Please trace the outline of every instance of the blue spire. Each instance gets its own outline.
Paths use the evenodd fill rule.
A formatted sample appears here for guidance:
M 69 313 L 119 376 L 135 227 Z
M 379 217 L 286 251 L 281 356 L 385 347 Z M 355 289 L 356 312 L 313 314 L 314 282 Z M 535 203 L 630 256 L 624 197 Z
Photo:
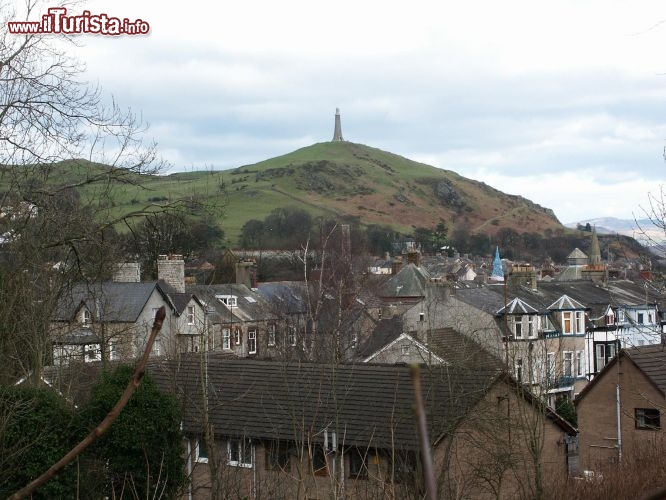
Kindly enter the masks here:
M 500 257 L 499 250 L 498 246 L 496 246 L 496 250 L 495 257 L 493 263 L 493 268 L 491 273 L 490 278 L 496 281 L 504 281 L 504 273 Z

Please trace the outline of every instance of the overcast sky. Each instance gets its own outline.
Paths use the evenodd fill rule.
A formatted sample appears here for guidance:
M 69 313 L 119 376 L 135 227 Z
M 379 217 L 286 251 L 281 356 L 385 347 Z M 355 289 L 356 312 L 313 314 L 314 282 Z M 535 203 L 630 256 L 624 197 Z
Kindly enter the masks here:
M 205 168 L 224 169 L 252 163 L 332 138 L 335 107 L 341 108 L 344 139 L 386 150 L 476 179 L 553 209 L 563 223 L 606 215 L 632 219 L 647 202 L 648 192 L 658 192 L 666 176 L 663 152 L 666 136 L 666 2 L 660 1 L 565 0 L 443 1 L 310 1 L 301 0 L 167 3 L 162 1 L 96 0 L 85 5 L 91 12 L 144 20 L 151 25 L 148 37 L 83 36 L 80 56 L 88 66 L 88 75 L 120 103 L 142 113 L 164 157 L 173 164 L 173 171 Z

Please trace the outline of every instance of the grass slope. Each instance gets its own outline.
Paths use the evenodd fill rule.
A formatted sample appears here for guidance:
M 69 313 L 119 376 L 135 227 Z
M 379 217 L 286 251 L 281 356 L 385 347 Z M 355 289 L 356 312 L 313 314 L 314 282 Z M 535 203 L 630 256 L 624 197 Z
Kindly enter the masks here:
M 440 169 L 374 148 L 349 142 L 326 142 L 312 145 L 278 157 L 226 171 L 202 171 L 156 176 L 141 176 L 140 186 L 129 184 L 116 185 L 113 206 L 103 207 L 117 216 L 153 204 L 158 205 L 180 199 L 195 201 L 218 209 L 196 214 L 215 218 L 224 230 L 231 245 L 235 245 L 244 223 L 251 219 L 262 219 L 274 208 L 284 206 L 302 207 L 315 216 L 351 215 L 360 217 L 363 224 L 386 224 L 408 234 L 414 227 L 433 227 L 443 219 L 451 229 L 462 225 L 471 232 L 496 233 L 501 227 L 509 227 L 521 232 L 541 232 L 547 229 L 562 229 L 561 225 L 552 212 L 523 198 L 505 194 L 483 183 L 464 178 L 454 172 Z M 98 173 L 106 167 L 77 160 L 53 166 L 60 170 L 58 178 L 61 183 L 73 182 Z M 95 198 L 95 187 L 84 186 L 79 189 L 83 198 Z

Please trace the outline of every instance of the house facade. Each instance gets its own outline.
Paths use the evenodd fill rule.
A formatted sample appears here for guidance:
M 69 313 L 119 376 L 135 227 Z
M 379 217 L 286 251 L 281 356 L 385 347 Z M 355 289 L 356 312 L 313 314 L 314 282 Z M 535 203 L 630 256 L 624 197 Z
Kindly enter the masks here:
M 151 355 L 173 357 L 182 353 L 199 351 L 208 345 L 206 312 L 201 301 L 193 294 L 184 292 L 184 262 L 180 256 L 166 256 L 158 262 L 159 281 L 141 282 L 136 264 L 120 265 L 114 281 L 98 283 L 76 285 L 61 296 L 50 329 L 53 364 L 64 364 L 73 359 L 81 361 L 118 360 L 134 359 L 142 353 L 153 325 L 156 312 L 163 306 L 167 312 L 161 331 L 154 345 Z
M 666 406 L 666 351 L 663 345 L 649 345 L 624 349 L 603 368 L 594 379 L 579 395 L 575 401 L 580 432 L 580 465 L 582 470 L 599 470 L 610 464 L 638 459 L 641 453 L 658 446 L 662 449 L 666 442 L 666 428 L 664 417 Z

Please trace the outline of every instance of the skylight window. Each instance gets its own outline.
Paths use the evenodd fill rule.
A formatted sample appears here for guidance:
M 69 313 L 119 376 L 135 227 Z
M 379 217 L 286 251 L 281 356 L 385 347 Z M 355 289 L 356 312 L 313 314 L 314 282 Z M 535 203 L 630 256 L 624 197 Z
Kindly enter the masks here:
M 256 303 L 257 301 L 253 297 L 249 296 L 245 296 L 244 298 L 249 302 L 252 303 Z

